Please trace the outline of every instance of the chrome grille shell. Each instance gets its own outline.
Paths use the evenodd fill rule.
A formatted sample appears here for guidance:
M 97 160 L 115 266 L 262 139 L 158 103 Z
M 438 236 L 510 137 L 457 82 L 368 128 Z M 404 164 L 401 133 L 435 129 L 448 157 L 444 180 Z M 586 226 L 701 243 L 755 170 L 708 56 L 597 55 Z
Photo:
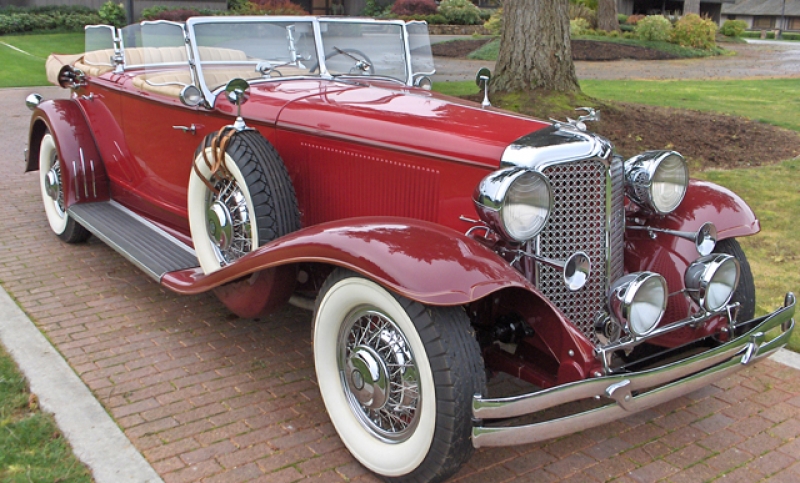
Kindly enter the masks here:
M 624 171 L 622 158 L 612 155 L 611 143 L 599 136 L 578 130 L 573 127 L 558 124 L 523 137 L 507 148 L 503 158 L 502 166 L 521 166 L 541 172 L 550 180 L 554 199 L 550 220 L 544 230 L 525 249 L 543 257 L 559 260 L 564 260 L 577 251 L 584 251 L 591 260 L 592 272 L 586 285 L 574 293 L 565 286 L 561 271 L 537 262 L 528 275 L 543 294 L 595 345 L 599 344 L 594 328 L 596 318 L 606 316 L 606 294 L 611 282 L 623 275 L 624 225 Z

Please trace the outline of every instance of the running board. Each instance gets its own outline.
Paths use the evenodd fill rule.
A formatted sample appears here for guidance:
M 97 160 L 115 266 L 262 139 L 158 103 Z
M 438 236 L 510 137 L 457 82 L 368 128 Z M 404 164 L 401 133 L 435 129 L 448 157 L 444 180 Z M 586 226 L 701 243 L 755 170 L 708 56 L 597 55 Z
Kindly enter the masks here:
M 119 253 L 159 283 L 165 273 L 199 266 L 194 250 L 147 220 L 115 202 L 114 201 L 76 204 L 68 209 L 68 214 L 94 235 Z

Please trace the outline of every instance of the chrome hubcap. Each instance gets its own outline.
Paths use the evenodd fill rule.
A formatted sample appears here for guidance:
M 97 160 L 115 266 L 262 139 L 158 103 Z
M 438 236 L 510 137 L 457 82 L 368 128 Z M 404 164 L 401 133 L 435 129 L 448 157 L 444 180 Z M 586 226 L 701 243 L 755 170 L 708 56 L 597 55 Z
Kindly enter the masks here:
M 421 407 L 421 399 L 419 375 L 409 343 L 402 332 L 388 316 L 374 309 L 362 308 L 350 314 L 343 325 L 339 340 L 339 369 L 347 399 L 354 414 L 365 429 L 385 442 L 400 442 L 409 438 L 418 423 Z
M 207 224 L 209 236 L 214 244 L 221 250 L 229 250 L 233 236 L 233 232 L 231 214 L 225 205 L 217 200 L 207 209 Z
M 60 178 L 59 167 L 58 169 L 59 164 L 55 163 L 48 171 L 45 176 L 45 190 L 48 196 L 55 201 L 58 201 L 59 195 L 61 191 Z
M 206 204 L 206 220 L 208 235 L 221 266 L 231 263 L 239 258 L 252 251 L 254 247 L 251 218 L 245 195 L 233 179 L 212 180 L 218 193 L 209 192 Z

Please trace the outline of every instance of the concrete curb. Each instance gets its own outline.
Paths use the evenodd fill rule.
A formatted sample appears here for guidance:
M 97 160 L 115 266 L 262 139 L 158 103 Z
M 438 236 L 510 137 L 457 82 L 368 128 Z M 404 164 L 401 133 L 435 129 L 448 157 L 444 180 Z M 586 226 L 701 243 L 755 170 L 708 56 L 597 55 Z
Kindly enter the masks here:
M 29 382 L 31 390 L 38 398 L 42 409 L 53 414 L 59 427 L 70 443 L 76 456 L 89 467 L 97 483 L 163 483 L 162 479 L 135 448 L 68 364 L 4 290 L 0 287 L 0 341 L 14 359 Z

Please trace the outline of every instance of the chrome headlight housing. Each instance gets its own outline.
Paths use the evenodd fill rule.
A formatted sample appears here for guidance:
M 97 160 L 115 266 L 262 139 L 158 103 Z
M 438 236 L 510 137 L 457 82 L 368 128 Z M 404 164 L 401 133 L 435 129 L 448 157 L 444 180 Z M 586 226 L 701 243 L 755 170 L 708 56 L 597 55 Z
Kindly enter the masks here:
M 496 171 L 484 178 L 477 187 L 473 197 L 479 217 L 490 227 L 506 239 L 517 242 L 524 242 L 532 239 L 542 231 L 546 224 L 552 211 L 553 199 L 550 184 L 547 178 L 539 172 L 517 167 L 513 167 Z
M 646 209 L 661 215 L 669 214 L 677 208 L 685 196 L 689 181 L 688 168 L 684 159 L 679 153 L 672 151 L 648 151 L 625 161 L 625 177 L 627 194 L 636 203 Z
M 668 293 L 665 279 L 661 275 L 650 272 L 640 272 L 626 275 L 617 280 L 611 287 L 608 297 L 608 306 L 611 313 L 619 322 L 626 324 L 633 335 L 639 337 L 645 336 L 654 330 L 665 312 Z
M 740 270 L 739 262 L 732 256 L 724 254 L 711 254 L 698 259 L 687 268 L 684 278 L 685 285 L 689 294 L 701 307 L 710 312 L 714 312 L 723 308 L 728 304 L 739 282 Z

